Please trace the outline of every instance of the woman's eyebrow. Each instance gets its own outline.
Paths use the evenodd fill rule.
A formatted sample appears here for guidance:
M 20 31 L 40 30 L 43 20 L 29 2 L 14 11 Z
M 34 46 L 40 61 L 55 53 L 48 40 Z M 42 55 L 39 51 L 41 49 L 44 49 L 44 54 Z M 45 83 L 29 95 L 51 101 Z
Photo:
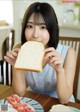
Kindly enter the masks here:
M 33 22 L 29 22 L 27 23 L 38 25 L 45 25 L 45 23 L 37 23 Z

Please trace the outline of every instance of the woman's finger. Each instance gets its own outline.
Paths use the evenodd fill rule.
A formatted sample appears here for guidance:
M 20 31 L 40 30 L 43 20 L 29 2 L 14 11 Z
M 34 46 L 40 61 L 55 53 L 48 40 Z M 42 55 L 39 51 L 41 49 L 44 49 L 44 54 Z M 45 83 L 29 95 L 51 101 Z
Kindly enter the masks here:
M 8 57 L 12 59 L 16 59 L 15 58 L 12 54 L 11 52 L 7 52 L 6 55 Z
M 4 57 L 4 58 L 6 61 L 9 60 L 9 57 L 5 56 Z
M 61 58 L 61 55 L 59 53 L 55 52 L 50 52 L 46 53 L 44 58 L 47 59 L 49 58 L 52 59 L 52 57 L 56 57 Z
M 15 60 L 10 58 L 6 56 L 4 56 L 5 62 L 6 60 L 9 64 L 13 65 L 15 61 Z
M 52 57 L 49 61 L 49 63 L 54 63 L 52 62 L 56 61 L 60 59 L 60 57 Z
M 9 52 L 16 58 L 18 54 L 17 52 L 13 51 Z
M 59 59 L 60 60 L 56 60 L 54 63 L 55 65 L 59 64 L 63 64 L 63 60 Z
M 56 50 L 52 47 L 48 48 L 44 50 L 45 53 L 53 51 L 54 51 Z
M 11 50 L 17 53 L 20 51 L 20 48 L 15 48 L 17 49 L 15 49 Z

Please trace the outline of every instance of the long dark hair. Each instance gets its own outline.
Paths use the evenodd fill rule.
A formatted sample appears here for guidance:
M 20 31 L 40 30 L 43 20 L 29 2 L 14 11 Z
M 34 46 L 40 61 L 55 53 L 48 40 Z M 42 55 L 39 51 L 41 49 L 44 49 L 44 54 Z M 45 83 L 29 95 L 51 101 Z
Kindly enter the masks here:
M 23 18 L 22 26 L 21 41 L 23 45 L 26 41 L 27 41 L 25 37 L 25 32 L 26 26 L 30 17 L 33 13 L 40 14 L 41 14 L 41 15 L 43 18 L 45 22 L 45 24 L 47 28 L 50 35 L 50 39 L 48 43 L 48 47 L 52 47 L 56 48 L 58 44 L 59 38 L 59 28 L 57 18 L 55 12 L 53 8 L 50 4 L 46 3 L 34 2 L 36 3 L 31 4 L 26 11 Z

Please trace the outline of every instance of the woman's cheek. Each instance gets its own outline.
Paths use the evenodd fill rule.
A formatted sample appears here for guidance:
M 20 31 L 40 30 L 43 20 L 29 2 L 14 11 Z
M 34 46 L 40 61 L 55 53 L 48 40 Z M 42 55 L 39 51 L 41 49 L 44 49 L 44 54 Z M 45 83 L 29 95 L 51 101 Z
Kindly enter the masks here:
M 27 42 L 29 39 L 30 41 L 32 36 L 29 34 L 31 33 L 25 32 L 25 35 Z

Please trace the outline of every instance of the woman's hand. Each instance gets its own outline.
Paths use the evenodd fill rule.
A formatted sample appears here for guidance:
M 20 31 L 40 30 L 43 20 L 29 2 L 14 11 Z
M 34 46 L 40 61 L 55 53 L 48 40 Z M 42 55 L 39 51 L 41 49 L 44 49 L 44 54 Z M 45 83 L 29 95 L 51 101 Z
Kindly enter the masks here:
M 45 52 L 44 61 L 48 63 L 58 72 L 62 70 L 63 68 L 63 61 L 61 55 L 52 47 L 45 49 Z
M 20 49 L 21 48 L 15 48 L 11 51 L 6 53 L 6 56 L 4 56 L 4 59 L 9 63 L 12 65 L 14 65 L 15 62 L 17 58 L 18 53 Z

